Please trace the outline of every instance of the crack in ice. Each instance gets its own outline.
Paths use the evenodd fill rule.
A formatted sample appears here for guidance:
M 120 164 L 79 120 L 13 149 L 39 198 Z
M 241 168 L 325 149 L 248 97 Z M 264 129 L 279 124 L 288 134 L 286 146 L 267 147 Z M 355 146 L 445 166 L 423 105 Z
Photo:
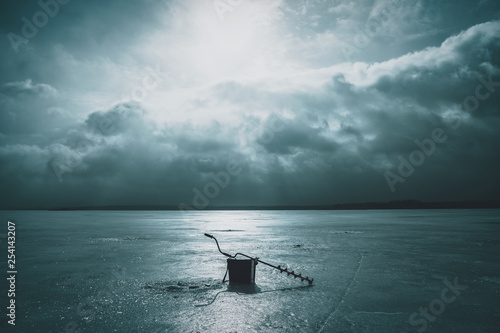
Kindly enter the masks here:
M 360 261 L 359 261 L 357 269 L 350 281 L 340 300 L 337 305 L 334 309 L 326 319 L 317 333 L 321 333 L 330 319 L 333 317 L 340 308 L 340 307 L 344 301 L 345 297 L 350 290 L 350 288 L 352 284 L 356 278 L 360 270 L 361 264 L 362 264 L 363 256 L 362 254 L 358 252 L 360 256 Z

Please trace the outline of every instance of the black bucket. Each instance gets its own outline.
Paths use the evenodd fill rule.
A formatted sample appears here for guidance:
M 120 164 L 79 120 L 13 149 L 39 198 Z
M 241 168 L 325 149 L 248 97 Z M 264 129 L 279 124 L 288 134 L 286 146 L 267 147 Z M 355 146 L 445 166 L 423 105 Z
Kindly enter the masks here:
M 227 259 L 227 268 L 229 272 L 229 282 L 240 283 L 251 284 L 255 283 L 255 270 L 257 263 L 257 259 L 234 259 L 230 258 L 232 259 Z

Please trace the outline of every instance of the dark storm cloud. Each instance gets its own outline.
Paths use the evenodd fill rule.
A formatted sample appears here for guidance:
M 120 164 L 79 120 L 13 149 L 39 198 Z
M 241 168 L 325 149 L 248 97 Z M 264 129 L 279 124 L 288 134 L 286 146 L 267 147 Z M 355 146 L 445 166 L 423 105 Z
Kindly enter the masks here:
M 466 0 L 426 1 L 422 0 L 412 1 L 398 0 L 378 1 L 370 0 L 350 1 L 346 0 L 326 1 L 287 0 L 288 5 L 283 9 L 285 22 L 299 39 L 304 42 L 304 48 L 294 49 L 295 53 L 306 59 L 312 60 L 315 64 L 320 63 L 326 66 L 334 59 L 341 61 L 385 61 L 388 57 L 393 58 L 431 46 L 438 46 L 444 39 L 477 24 L 498 19 L 500 12 L 500 2 L 491 0 L 474 2 Z M 345 50 L 346 45 L 350 46 L 353 53 L 346 57 L 350 52 Z
M 179 104 L 182 112 L 194 114 L 184 122 L 158 122 L 153 118 L 173 110 L 166 99 L 159 111 L 137 102 L 120 102 L 113 106 L 89 109 L 76 115 L 66 102 L 65 86 L 54 70 L 47 71 L 46 80 L 39 79 L 45 69 L 35 70 L 53 50 L 53 43 L 62 43 L 69 53 L 62 58 L 71 63 L 88 67 L 64 73 L 79 87 L 91 87 L 96 81 L 85 78 L 84 72 L 103 68 L 83 58 L 126 57 L 130 41 L 157 25 L 153 7 L 139 1 L 126 4 L 116 1 L 90 6 L 74 1 L 59 10 L 67 12 L 54 18 L 29 45 L 38 51 L 7 57 L 7 63 L 16 66 L 1 65 L 7 77 L 0 85 L 2 123 L 0 127 L 0 180 L 5 189 L 0 196 L 2 207 L 50 207 L 127 204 L 134 205 L 186 204 L 194 207 L 196 193 L 204 193 L 216 175 L 226 171 L 230 162 L 242 169 L 210 200 L 210 204 L 277 204 L 300 205 L 399 199 L 443 200 L 500 198 L 498 167 L 500 82 L 500 22 L 496 21 L 476 25 L 457 35 L 435 44 L 435 34 L 425 41 L 429 44 L 419 50 L 386 61 L 349 63 L 314 69 L 308 75 L 249 80 L 228 80 L 191 92 L 187 103 Z M 447 140 L 434 143 L 435 148 L 404 182 L 396 184 L 396 191 L 392 193 L 384 175 L 388 171 L 397 173 L 400 157 L 407 159 L 419 146 L 415 143 L 431 139 L 437 128 Z M 318 32 L 334 28 L 322 18 L 314 18 Z M 305 8 L 311 17 L 327 9 L 318 5 Z M 19 21 L 11 19 L 4 24 L 3 31 L 19 28 Z M 438 5 L 430 5 L 418 13 L 432 23 L 435 17 L 423 14 Z M 300 9 L 289 9 L 297 20 L 304 14 Z M 23 77 L 10 78 L 21 69 L 28 71 Z M 442 29 L 450 32 L 464 23 L 457 23 Z M 469 20 L 480 20 L 478 15 L 461 14 Z M 16 7 L 14 14 L 24 15 L 25 7 Z M 95 95 L 78 96 L 83 103 Z M 349 6 L 336 11 L 348 15 Z M 40 59 L 24 64 L 29 57 Z M 477 100 L 478 106 L 474 111 L 469 110 Z M 485 2 L 484 6 L 496 8 L 491 2 Z M 82 39 L 69 40 L 78 33 Z M 472 7 L 460 1 L 458 6 Z
M 62 43 L 73 49 L 88 53 L 100 51 L 105 53 L 118 51 L 153 27 L 162 19 L 159 15 L 162 11 L 168 9 L 168 4 L 172 1 L 159 1 L 139 0 L 126 2 L 115 0 L 103 2 L 94 0 L 86 1 L 73 0 L 69 1 L 44 0 L 40 1 L 27 1 L 20 5 L 17 1 L 2 1 L 2 22 L 0 29 L 3 33 L 14 33 L 28 40 L 28 45 L 23 44 L 19 50 L 32 44 L 37 49 L 51 47 L 55 44 Z M 23 31 L 26 22 L 33 27 L 32 32 L 28 27 Z M 2 41 L 2 46 L 10 40 L 6 39 Z M 39 12 L 47 14 L 36 16 Z M 46 21 L 40 18 L 47 16 Z M 113 44 L 113 48 L 108 47 Z
M 133 136 L 134 132 L 139 132 L 142 137 L 144 134 L 144 128 L 148 126 L 144 118 L 144 114 L 137 103 L 127 103 L 114 106 L 111 110 L 105 111 L 97 111 L 90 114 L 85 122 L 86 128 L 96 133 L 106 136 L 111 136 L 124 134 Z
M 2 201 L 12 205 L 23 197 L 27 198 L 44 197 L 37 201 L 40 206 L 52 201 L 58 205 L 104 204 L 108 203 L 121 204 L 175 204 L 178 197 L 188 198 L 191 194 L 191 189 L 206 180 L 208 173 L 225 167 L 228 159 L 242 161 L 242 155 L 235 149 L 227 150 L 234 145 L 228 142 L 218 142 L 217 138 L 220 134 L 216 124 L 211 128 L 205 128 L 202 134 L 194 127 L 158 129 L 156 125 L 146 119 L 144 111 L 135 104 L 118 105 L 107 111 L 97 111 L 89 115 L 85 122 L 68 130 L 65 135 L 56 142 L 43 146 L 22 144 L 6 145 L 0 149 L 0 159 L 10 162 L 1 168 L 0 175 L 9 191 L 9 195 Z M 26 207 L 23 203 L 15 207 Z
M 456 37 L 448 39 L 440 48 L 441 52 L 435 52 L 434 63 L 424 62 L 408 64 L 408 67 L 394 75 L 389 73 L 376 83 L 375 87 L 383 93 L 393 95 L 403 99 L 408 99 L 413 102 L 431 109 L 439 109 L 440 105 L 448 103 L 461 103 L 464 98 L 476 89 L 481 80 L 488 80 L 490 76 L 498 74 L 497 70 L 500 64 L 500 43 L 497 37 L 499 22 L 495 22 L 479 25 Z M 484 104 L 491 105 L 498 104 L 500 96 L 494 93 Z M 485 92 L 489 93 L 487 86 Z
M 324 151 L 332 153 L 335 151 L 338 145 L 332 140 L 330 140 L 321 135 L 324 129 L 318 128 L 313 128 L 306 125 L 302 122 L 292 121 L 282 121 L 283 129 L 275 132 L 272 137 L 262 142 L 263 145 L 268 152 L 278 154 L 292 154 L 300 149 Z M 265 138 L 265 133 L 263 133 L 261 137 Z M 265 141 L 271 141 L 268 143 Z
M 4 1 L 0 6 L 0 23 L 2 58 L 0 65 L 1 79 L 0 84 L 30 79 L 34 82 L 48 84 L 62 93 L 54 107 L 66 110 L 70 109 L 73 116 L 89 112 L 89 108 L 96 107 L 94 102 L 82 94 L 109 95 L 108 99 L 117 98 L 121 93 L 116 87 L 116 82 L 108 82 L 119 73 L 124 76 L 127 69 L 141 66 L 139 56 L 134 55 L 136 44 L 167 23 L 163 14 L 169 11 L 169 1 L 150 1 L 146 0 L 134 1 L 68 1 L 45 0 L 41 1 L 26 1 L 21 4 L 17 1 Z M 89 105 L 82 105 L 81 100 L 85 101 Z M 156 65 L 148 64 L 143 67 Z M 119 81 L 125 81 L 122 77 Z
M 433 48 L 384 63 L 372 65 L 361 71 L 366 80 L 354 78 L 349 82 L 337 76 L 328 88 L 330 94 L 336 96 L 337 104 L 327 111 L 309 98 L 304 98 L 303 107 L 314 111 L 320 117 L 329 115 L 329 120 L 338 120 L 342 129 L 347 128 L 356 134 L 342 143 L 337 153 L 319 157 L 319 161 L 336 169 L 334 173 L 323 172 L 325 179 L 349 179 L 351 187 L 344 194 L 352 193 L 357 190 L 359 197 L 375 188 L 386 187 L 371 177 L 384 170 L 393 170 L 398 166 L 400 156 L 407 158 L 418 147 L 415 142 L 429 139 L 434 129 L 443 129 L 447 139 L 445 143 L 436 145 L 436 153 L 426 159 L 424 164 L 403 184 L 398 184 L 398 194 L 391 197 L 438 198 L 442 196 L 456 199 L 498 197 L 498 192 L 493 185 L 499 178 L 495 170 L 499 165 L 500 160 L 495 150 L 499 143 L 499 137 L 496 130 L 499 122 L 498 115 L 500 77 L 498 67 L 499 21 L 477 26 L 458 36 L 447 40 L 440 48 Z M 480 107 L 472 113 L 463 105 L 464 101 L 480 103 Z M 464 123 L 459 129 L 453 130 L 454 117 L 465 117 Z M 482 99 L 474 97 L 477 91 L 484 95 Z M 338 141 L 343 129 L 335 133 Z M 349 110 L 347 115 L 339 113 L 343 109 Z M 292 165 L 302 165 L 297 159 Z M 335 192 L 331 197 L 337 197 L 339 192 Z M 346 72 L 346 78 L 354 74 Z M 354 174 L 352 170 L 358 170 L 359 175 Z M 308 142 L 302 137 L 301 143 Z M 322 165 L 317 160 L 314 165 Z M 474 154 L 470 149 L 474 146 Z
M 63 126 L 70 119 L 65 119 L 64 110 L 53 107 L 55 102 L 60 93 L 52 86 L 44 83 L 34 83 L 30 78 L 23 81 L 7 82 L 0 86 L 0 133 L 8 134 L 14 136 L 31 134 L 32 135 L 43 135 L 49 130 L 54 128 L 54 119 L 58 126 Z M 2 138 L 3 141 L 8 138 Z

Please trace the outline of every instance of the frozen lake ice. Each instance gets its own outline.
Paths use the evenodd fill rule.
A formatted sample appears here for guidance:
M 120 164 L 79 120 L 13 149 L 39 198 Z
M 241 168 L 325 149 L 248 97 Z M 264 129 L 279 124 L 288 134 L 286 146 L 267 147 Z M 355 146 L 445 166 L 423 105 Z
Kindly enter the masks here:
M 4 227 L 1 247 L 5 255 L 1 262 L 6 272 L 6 233 L 8 220 L 16 222 L 16 262 L 18 271 L 16 285 L 16 325 L 7 331 L 26 332 L 368 332 L 497 332 L 500 321 L 500 210 L 374 210 L 368 211 L 194 211 L 182 214 L 176 211 L 0 211 Z M 226 258 L 218 252 L 214 241 L 202 235 L 206 232 L 216 236 L 223 251 L 230 253 L 242 252 L 276 265 L 281 265 L 314 278 L 313 287 L 262 264 L 257 265 L 256 285 L 252 287 L 233 286 L 222 282 L 226 267 Z M 7 326 L 7 317 L 3 313 L 2 333 Z M 4 279 L 1 292 L 4 296 L 8 287 Z M 6 313 L 7 300 L 2 296 L 2 307 Z

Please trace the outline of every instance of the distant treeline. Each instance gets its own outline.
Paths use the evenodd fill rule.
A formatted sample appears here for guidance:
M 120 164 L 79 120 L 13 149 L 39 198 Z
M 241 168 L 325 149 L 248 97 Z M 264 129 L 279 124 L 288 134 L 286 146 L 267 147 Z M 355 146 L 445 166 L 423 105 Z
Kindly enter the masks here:
M 414 200 L 400 200 L 398 201 L 382 202 L 348 203 L 325 205 L 291 206 L 234 206 L 209 206 L 202 210 L 373 210 L 406 209 L 483 209 L 500 208 L 500 201 L 467 201 L 445 202 L 426 202 Z M 104 206 L 82 207 L 71 207 L 48 209 L 51 210 L 179 210 L 178 206 L 172 205 L 161 206 L 153 205 L 138 205 L 136 206 Z

